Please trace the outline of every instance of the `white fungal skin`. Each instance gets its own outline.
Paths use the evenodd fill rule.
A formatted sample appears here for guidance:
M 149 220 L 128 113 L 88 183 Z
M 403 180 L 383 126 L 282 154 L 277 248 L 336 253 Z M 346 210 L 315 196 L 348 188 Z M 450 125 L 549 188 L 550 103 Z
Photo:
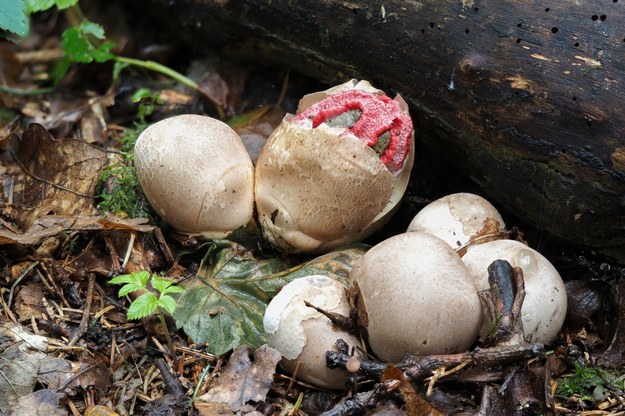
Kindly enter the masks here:
M 395 177 L 379 159 L 375 151 L 353 135 L 338 136 L 345 130 L 323 124 L 313 129 L 303 123 L 291 123 L 292 115 L 288 115 L 269 138 L 256 162 L 255 185 L 255 199 L 259 222 L 265 239 L 285 252 L 296 253 L 302 252 L 319 253 L 366 238 L 386 223 L 395 211 L 407 187 L 414 158 L 414 140 L 411 140 L 410 151 L 399 174 Z M 300 111 L 336 92 L 351 88 L 358 88 L 383 94 L 366 82 L 357 83 L 352 81 L 323 92 L 304 97 L 300 103 Z
M 444 240 L 453 248 L 457 249 L 468 243 L 471 238 L 477 236 L 486 223 L 487 218 L 499 222 L 499 231 L 505 231 L 505 224 L 500 214 L 492 204 L 481 196 L 469 193 L 455 193 L 436 200 L 432 202 L 419 211 L 408 226 L 407 232 L 417 231 L 428 233 Z
M 202 115 L 178 115 L 155 123 L 142 132 L 135 145 L 135 164 L 139 181 L 147 198 L 157 213 L 168 223 L 179 231 L 189 233 L 204 233 L 213 238 L 222 237 L 251 221 L 253 209 L 253 167 L 249 156 L 239 137 L 230 127 L 218 120 Z
M 567 298 L 564 284 L 559 274 L 552 264 L 543 256 L 535 250 L 518 241 L 510 240 L 497 240 L 469 247 L 466 254 L 462 258 L 473 279 L 478 290 L 485 290 L 489 288 L 487 267 L 494 261 L 498 259 L 506 260 L 514 267 L 520 267 L 523 271 L 526 293 L 521 310 L 522 320 L 525 336 L 528 341 L 547 344 L 553 341 L 559 332 L 565 319 L 567 307 Z M 485 309 L 484 314 L 485 321 L 481 332 L 481 337 L 485 338 L 491 326 L 491 321 Z
M 269 304 L 265 313 L 263 322 L 269 345 L 281 352 L 283 359 L 280 364 L 287 373 L 293 374 L 299 361 L 296 378 L 322 388 L 341 389 L 345 387 L 347 372 L 341 369 L 330 369 L 326 367 L 325 355 L 326 351 L 335 350 L 335 342 L 341 338 L 351 346 L 359 345 L 358 339 L 348 333 L 334 327 L 328 318 L 316 310 L 305 305 L 304 300 L 326 311 L 349 316 L 349 304 L 343 284 L 329 277 L 321 275 L 312 275 L 299 278 L 285 285 Z
M 431 354 L 449 354 L 467 350 L 477 339 L 482 323 L 482 312 L 480 300 L 471 278 L 458 254 L 441 239 L 425 233 L 413 232 L 397 235 L 381 242 L 368 251 L 354 267 L 350 274 L 350 280 L 358 286 L 368 321 L 366 327 L 371 348 L 380 359 L 393 362 L 400 360 L 406 354 L 426 355 Z

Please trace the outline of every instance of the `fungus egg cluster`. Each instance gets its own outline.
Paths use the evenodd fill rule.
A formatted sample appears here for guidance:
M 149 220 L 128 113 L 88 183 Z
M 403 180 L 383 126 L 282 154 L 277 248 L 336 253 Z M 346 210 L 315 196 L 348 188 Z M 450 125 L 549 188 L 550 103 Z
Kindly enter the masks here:
M 140 135 L 135 146 L 135 162 L 138 178 L 145 194 L 157 213 L 176 230 L 222 238 L 256 218 L 264 239 L 285 253 L 321 253 L 368 237 L 391 218 L 407 187 L 414 156 L 414 135 L 406 104 L 398 95 L 393 100 L 364 81 L 352 81 L 302 99 L 296 115 L 287 115 L 268 139 L 254 167 L 239 136 L 223 122 L 201 115 L 178 115 L 153 124 Z M 398 361 L 406 354 L 447 354 L 465 351 L 485 337 L 492 322 L 477 292 L 489 289 L 487 268 L 494 260 L 503 259 L 523 269 L 526 292 L 521 318 L 527 341 L 549 343 L 555 339 L 566 315 L 566 294 L 559 273 L 541 254 L 519 241 L 505 240 L 505 223 L 496 208 L 480 196 L 462 192 L 435 200 L 416 215 L 405 232 L 382 241 L 365 253 L 351 268 L 349 288 L 325 275 L 306 275 L 286 284 L 268 305 L 263 322 L 269 345 L 281 351 L 284 370 L 309 383 L 334 390 L 345 387 L 347 371 L 325 367 L 325 352 L 334 349 L 338 339 L 344 340 L 354 352 L 363 341 L 383 361 Z M 362 338 L 335 326 L 326 313 L 358 317 Z

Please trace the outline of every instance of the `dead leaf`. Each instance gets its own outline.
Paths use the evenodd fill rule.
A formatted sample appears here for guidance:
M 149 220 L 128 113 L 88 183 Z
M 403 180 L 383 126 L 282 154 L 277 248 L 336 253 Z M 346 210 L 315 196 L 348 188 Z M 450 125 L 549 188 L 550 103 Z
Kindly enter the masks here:
M 148 220 L 143 218 L 127 219 L 121 219 L 113 217 L 104 218 L 100 216 L 95 216 L 85 217 L 81 216 L 71 217 L 66 217 L 55 215 L 48 215 L 36 219 L 27 231 L 22 233 L 6 228 L 0 222 L 0 245 L 5 244 L 33 245 L 37 244 L 43 239 L 60 233 L 69 230 L 79 231 L 96 230 L 122 230 L 144 232 L 150 232 L 155 227 L 145 224 Z
M 36 219 L 50 214 L 62 216 L 87 215 L 96 213 L 93 203 L 94 194 L 100 172 L 107 162 L 106 152 L 82 141 L 73 139 L 55 140 L 42 125 L 32 124 L 24 132 L 21 138 L 15 134 L 11 136 L 8 152 L 21 169 L 21 173 L 15 180 L 12 203 L 19 208 L 20 213 L 14 221 L 24 230 L 29 229 Z
M 32 317 L 40 318 L 45 311 L 45 307 L 42 301 L 45 294 L 45 287 L 40 284 L 28 284 L 21 286 L 14 300 L 14 311 L 22 322 L 30 321 Z
M 392 365 L 389 365 L 382 376 L 382 381 L 399 380 L 400 382 L 399 391 L 406 405 L 406 414 L 409 416 L 444 416 L 445 414 L 432 406 L 428 401 L 416 392 L 411 384 L 400 369 Z
M 262 106 L 234 119 L 230 120 L 228 123 L 237 133 L 241 138 L 254 164 L 255 164 L 258 157 L 267 139 L 283 119 L 285 112 L 273 109 L 268 106 Z
M 0 326 L 0 353 L 11 347 L 19 345 L 21 350 L 25 350 L 29 349 L 46 352 L 48 348 L 48 338 L 38 335 L 32 334 L 24 329 L 24 327 L 18 324 L 8 322 Z
M 43 390 L 39 390 L 30 394 L 20 397 L 17 404 L 10 415 L 15 416 L 30 416 L 35 415 L 58 416 L 63 416 L 68 415 L 68 412 L 59 407 L 60 401 L 65 397 L 65 393 L 60 392 L 53 390 L 45 389 Z
M 227 403 L 232 411 L 237 411 L 249 401 L 259 402 L 264 401 L 271 385 L 277 364 L 281 358 L 281 354 L 276 350 L 265 345 L 258 348 L 254 353 L 254 360 L 250 360 L 251 350 L 248 346 L 240 346 L 234 349 L 226 366 L 219 378 L 217 384 L 198 399 L 207 403 Z

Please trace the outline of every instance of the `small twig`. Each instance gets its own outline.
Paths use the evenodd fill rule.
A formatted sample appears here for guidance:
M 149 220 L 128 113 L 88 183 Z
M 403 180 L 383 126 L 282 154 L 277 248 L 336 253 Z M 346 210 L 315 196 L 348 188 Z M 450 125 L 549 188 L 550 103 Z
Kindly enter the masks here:
M 184 389 L 174 374 L 172 374 L 167 363 L 161 358 L 155 359 L 155 363 L 159 370 L 162 376 L 165 387 L 166 392 L 178 396 L 184 395 L 185 393 Z
M 90 271 L 88 279 L 88 287 L 85 304 L 83 311 L 82 317 L 79 325 L 73 333 L 70 339 L 67 344 L 69 346 L 73 346 L 77 341 L 86 331 L 88 327 L 90 317 L 90 313 L 92 304 L 95 281 L 95 273 L 91 272 Z
M 20 275 L 11 286 L 9 293 L 9 297 L 7 302 L 9 310 L 11 308 L 12 304 L 13 297 L 14 291 L 17 286 L 28 274 L 31 270 L 39 264 L 39 261 L 34 261 L 36 262 L 31 263 Z
M 130 258 L 134 244 L 134 243 L 136 236 L 134 232 L 130 232 L 130 238 L 125 255 L 123 262 L 121 265 L 121 269 L 124 270 Z

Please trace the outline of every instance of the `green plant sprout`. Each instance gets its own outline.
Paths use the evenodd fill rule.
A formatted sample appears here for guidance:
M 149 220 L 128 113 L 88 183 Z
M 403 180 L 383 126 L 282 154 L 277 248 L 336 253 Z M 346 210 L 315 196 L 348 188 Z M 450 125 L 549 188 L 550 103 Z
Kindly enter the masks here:
M 142 292 L 131 304 L 127 311 L 127 316 L 129 320 L 134 320 L 144 318 L 156 312 L 159 318 L 166 337 L 171 357 L 177 367 L 177 361 L 174 346 L 165 320 L 164 311 L 172 314 L 176 307 L 176 300 L 169 294 L 178 294 L 183 292 L 182 288 L 175 285 L 172 281 L 161 278 L 155 275 L 151 275 L 149 271 L 140 271 L 132 273 L 118 276 L 110 280 L 109 283 L 114 284 L 123 284 L 118 293 L 118 297 L 123 297 L 131 293 Z M 148 281 L 158 294 L 158 296 L 148 289 Z
M 68 10 L 78 16 L 81 22 L 66 29 L 62 35 L 62 47 L 65 53 L 64 58 L 51 68 L 51 79 L 55 85 L 64 77 L 73 63 L 114 62 L 113 78 L 117 79 L 122 70 L 130 66 L 138 67 L 160 73 L 195 90 L 199 90 L 199 84 L 182 74 L 166 66 L 154 61 L 136 59 L 120 56 L 111 51 L 116 46 L 115 42 L 106 38 L 105 32 L 102 26 L 85 18 L 78 5 L 79 0 L 0 0 L 0 18 L 0 36 L 5 36 L 12 40 L 26 37 L 29 31 L 29 16 L 33 13 L 45 11 L 55 7 L 59 10 Z M 20 91 L 10 87 L 0 86 L 1 90 L 17 94 L 29 94 L 31 91 Z M 48 90 L 37 90 L 38 94 Z

